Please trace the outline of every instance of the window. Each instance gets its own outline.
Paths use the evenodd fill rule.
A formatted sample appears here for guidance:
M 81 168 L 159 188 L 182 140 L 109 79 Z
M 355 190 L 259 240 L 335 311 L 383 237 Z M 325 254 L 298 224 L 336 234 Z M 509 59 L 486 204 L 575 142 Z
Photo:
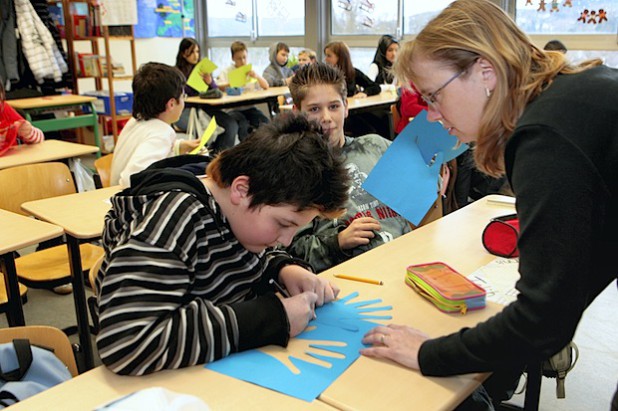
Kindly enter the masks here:
M 303 36 L 305 32 L 305 9 L 298 0 L 271 0 L 267 1 L 257 1 L 258 32 L 258 36 Z
M 563 0 L 559 1 L 517 0 L 516 7 L 516 21 L 518 26 L 528 34 L 577 34 L 581 35 L 592 34 L 616 34 L 618 26 L 618 0 Z
M 403 0 L 404 30 L 405 34 L 418 34 L 426 24 L 452 2 L 452 0 L 435 0 L 431 1 L 409 0 Z
M 351 0 L 331 0 L 331 33 L 334 35 L 381 35 L 385 33 L 397 33 L 398 21 L 399 0 L 359 0 L 355 1 Z
M 207 15 L 208 35 L 214 37 L 250 37 L 253 29 L 253 17 L 252 0 L 210 0 L 208 3 Z

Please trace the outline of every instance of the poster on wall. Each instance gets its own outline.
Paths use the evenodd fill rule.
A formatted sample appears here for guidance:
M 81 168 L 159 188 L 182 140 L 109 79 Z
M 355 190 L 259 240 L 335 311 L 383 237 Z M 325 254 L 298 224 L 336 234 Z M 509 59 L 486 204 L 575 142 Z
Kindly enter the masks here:
M 135 27 L 134 33 L 136 38 L 169 37 L 195 37 L 194 16 L 194 11 L 193 0 L 137 0 L 138 12 L 138 23 Z

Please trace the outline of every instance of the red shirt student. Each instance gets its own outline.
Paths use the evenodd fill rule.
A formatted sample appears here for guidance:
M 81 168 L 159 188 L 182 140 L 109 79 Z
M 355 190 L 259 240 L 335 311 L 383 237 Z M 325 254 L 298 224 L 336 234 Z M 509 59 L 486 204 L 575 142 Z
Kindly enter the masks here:
M 34 144 L 42 142 L 44 138 L 43 132 L 39 129 L 33 126 L 14 110 L 12 107 L 5 103 L 4 97 L 5 97 L 4 89 L 0 84 L 0 155 L 3 155 L 11 146 L 15 145 L 18 137 L 23 143 L 30 144 Z

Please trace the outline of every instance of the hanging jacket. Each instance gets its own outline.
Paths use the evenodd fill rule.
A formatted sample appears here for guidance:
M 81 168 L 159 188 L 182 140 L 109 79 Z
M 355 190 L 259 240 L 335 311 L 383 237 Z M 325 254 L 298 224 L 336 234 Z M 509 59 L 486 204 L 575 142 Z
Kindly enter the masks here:
M 59 50 L 51 34 L 35 11 L 29 0 L 15 0 L 16 19 L 17 25 L 22 43 L 23 52 L 34 75 L 37 82 L 42 85 L 44 78 L 53 78 L 55 82 L 61 81 L 63 73 L 68 71 L 68 67 Z
M 17 57 L 17 40 L 15 34 L 15 22 L 13 10 L 13 0 L 0 0 L 0 79 L 6 86 L 6 81 L 16 82 L 20 79 L 19 75 Z

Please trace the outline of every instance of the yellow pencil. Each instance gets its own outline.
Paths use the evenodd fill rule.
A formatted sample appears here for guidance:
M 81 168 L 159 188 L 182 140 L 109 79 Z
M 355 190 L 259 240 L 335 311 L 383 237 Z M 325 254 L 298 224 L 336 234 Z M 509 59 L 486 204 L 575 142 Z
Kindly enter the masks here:
M 362 282 L 377 285 L 383 285 L 383 281 L 379 280 L 372 279 L 353 276 L 342 274 L 334 274 L 334 277 L 342 279 L 346 279 L 349 280 Z

